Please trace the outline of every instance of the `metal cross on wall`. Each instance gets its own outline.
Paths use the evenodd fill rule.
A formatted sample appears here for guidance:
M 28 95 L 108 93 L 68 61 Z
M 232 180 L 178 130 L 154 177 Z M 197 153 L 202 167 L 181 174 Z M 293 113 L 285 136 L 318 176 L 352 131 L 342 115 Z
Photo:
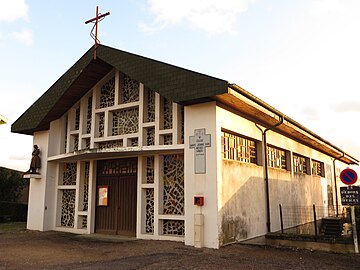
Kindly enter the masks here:
M 94 39 L 95 43 L 94 48 L 94 60 L 96 60 L 96 50 L 100 42 L 98 38 L 98 22 L 99 22 L 105 18 L 106 16 L 110 15 L 110 12 L 107 12 L 104 14 L 99 13 L 99 8 L 97 5 L 96 10 L 96 15 L 95 17 L 91 19 L 86 21 L 85 24 L 92 23 L 94 23 L 94 25 L 91 31 L 90 36 Z M 94 31 L 95 28 L 95 34 L 93 33 Z

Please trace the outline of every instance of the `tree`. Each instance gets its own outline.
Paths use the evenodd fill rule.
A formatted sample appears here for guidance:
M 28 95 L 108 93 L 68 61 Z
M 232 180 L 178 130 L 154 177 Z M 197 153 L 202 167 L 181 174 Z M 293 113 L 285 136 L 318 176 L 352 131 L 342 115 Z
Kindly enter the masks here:
M 21 173 L 16 171 L 0 167 L 0 201 L 14 202 L 18 202 L 17 201 L 21 195 L 22 190 L 28 185 L 27 181 L 23 178 Z

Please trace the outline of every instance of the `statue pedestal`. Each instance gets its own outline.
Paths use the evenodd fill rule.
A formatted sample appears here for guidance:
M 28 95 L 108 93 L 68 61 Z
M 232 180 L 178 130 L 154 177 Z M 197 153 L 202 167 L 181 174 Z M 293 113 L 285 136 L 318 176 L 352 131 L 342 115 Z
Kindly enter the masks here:
M 23 176 L 23 178 L 28 179 L 39 179 L 43 178 L 41 176 L 41 174 L 25 173 Z

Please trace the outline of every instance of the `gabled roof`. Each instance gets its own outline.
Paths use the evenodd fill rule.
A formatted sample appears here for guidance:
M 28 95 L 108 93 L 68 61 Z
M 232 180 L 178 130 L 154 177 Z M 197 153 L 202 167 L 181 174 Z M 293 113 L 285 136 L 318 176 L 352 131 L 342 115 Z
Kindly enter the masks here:
M 102 45 L 97 48 L 97 59 L 93 60 L 93 46 L 66 72 L 25 112 L 12 124 L 11 131 L 13 132 L 32 135 L 35 131 L 48 130 L 50 122 L 60 117 L 67 111 L 104 76 L 114 68 L 119 70 L 170 100 L 180 104 L 188 104 L 206 100 L 210 100 L 212 96 L 219 94 L 227 93 L 228 89 L 228 82 L 224 80 L 219 79 L 158 61 Z
M 102 45 L 97 48 L 97 59 L 93 60 L 93 46 L 67 71 L 26 111 L 13 124 L 11 128 L 12 132 L 32 135 L 35 131 L 49 130 L 50 122 L 59 118 L 71 108 L 85 94 L 99 81 L 114 68 L 124 73 L 170 100 L 183 105 L 191 104 L 213 100 L 235 110 L 256 123 L 269 127 L 277 123 L 280 116 L 283 117 L 284 123 L 273 130 L 327 154 L 348 164 L 358 164 L 358 160 L 347 154 L 342 150 L 325 140 L 246 91 L 240 87 L 226 81 L 158 61 Z

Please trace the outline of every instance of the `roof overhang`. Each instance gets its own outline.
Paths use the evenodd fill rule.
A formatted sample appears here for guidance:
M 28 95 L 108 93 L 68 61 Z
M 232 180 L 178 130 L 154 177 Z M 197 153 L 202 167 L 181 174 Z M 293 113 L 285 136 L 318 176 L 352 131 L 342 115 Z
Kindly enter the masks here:
M 3 117 L 5 116 L 0 115 L 0 126 L 2 124 L 6 124 L 8 122 L 7 118 Z
M 274 130 L 292 139 L 346 163 L 347 164 L 354 164 L 358 165 L 359 161 L 345 152 L 319 136 L 285 115 L 275 109 L 263 101 L 259 99 L 237 85 L 229 85 L 228 93 L 224 94 L 216 95 L 212 98 L 219 103 L 231 108 L 245 116 L 247 118 L 266 127 L 270 127 L 280 122 L 281 118 L 284 118 L 283 123 L 275 128 Z
M 155 150 L 153 146 L 124 147 L 103 149 L 93 149 L 81 150 L 70 153 L 63 154 L 54 156 L 48 158 L 48 161 L 69 162 L 75 162 L 79 160 L 89 160 L 91 159 L 96 160 L 118 158 L 122 158 L 141 155 L 147 154 L 151 153 L 151 154 L 155 153 L 159 154 L 180 153 L 184 153 L 184 146 L 182 143 L 181 145 L 169 146 L 168 145 L 158 146 Z

